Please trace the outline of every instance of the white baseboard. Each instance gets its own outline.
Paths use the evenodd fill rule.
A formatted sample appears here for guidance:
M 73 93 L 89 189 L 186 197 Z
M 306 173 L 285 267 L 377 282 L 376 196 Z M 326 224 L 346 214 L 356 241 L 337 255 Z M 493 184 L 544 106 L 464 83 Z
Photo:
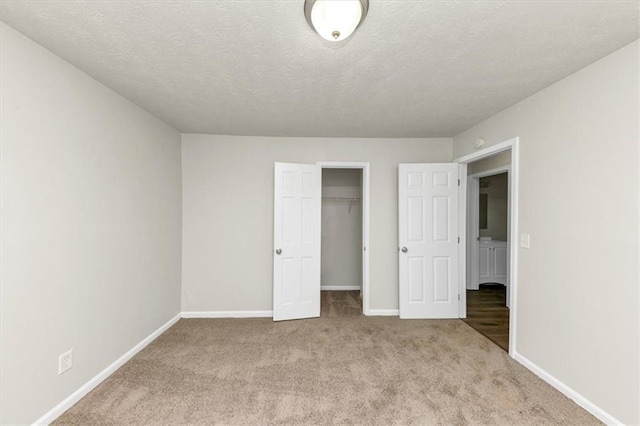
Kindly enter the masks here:
M 347 291 L 360 290 L 362 286 L 352 285 L 347 285 L 345 286 L 321 286 L 321 291 Z
M 399 310 L 397 309 L 388 309 L 384 310 L 376 309 L 369 309 L 368 313 L 366 314 L 369 316 L 399 316 Z
M 188 311 L 182 312 L 182 318 L 252 318 L 269 317 L 273 317 L 273 311 L 270 310 L 266 311 Z
M 182 317 L 180 313 L 156 330 L 98 374 L 86 383 L 40 418 L 34 422 L 34 425 L 48 425 L 81 399 L 112 374 L 134 356 L 174 324 Z
M 569 398 L 604 423 L 608 425 L 622 425 L 624 424 L 614 417 L 562 382 L 525 357 L 517 352 L 513 352 L 513 358 L 535 374 Z

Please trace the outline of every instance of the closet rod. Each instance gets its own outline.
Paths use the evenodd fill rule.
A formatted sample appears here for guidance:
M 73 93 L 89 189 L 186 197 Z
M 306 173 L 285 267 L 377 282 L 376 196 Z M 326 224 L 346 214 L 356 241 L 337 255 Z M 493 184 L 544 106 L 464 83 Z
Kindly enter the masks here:
M 322 199 L 329 200 L 338 200 L 355 201 L 359 201 L 362 199 L 359 197 L 322 197 Z

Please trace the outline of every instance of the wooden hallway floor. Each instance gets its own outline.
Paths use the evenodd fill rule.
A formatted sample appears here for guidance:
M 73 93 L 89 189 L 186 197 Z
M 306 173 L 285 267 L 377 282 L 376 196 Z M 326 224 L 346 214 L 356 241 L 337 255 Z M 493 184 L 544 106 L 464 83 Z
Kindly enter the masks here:
M 467 290 L 467 317 L 463 321 L 508 352 L 509 338 L 509 310 L 506 306 L 506 287 L 498 284 L 481 284 L 479 290 Z

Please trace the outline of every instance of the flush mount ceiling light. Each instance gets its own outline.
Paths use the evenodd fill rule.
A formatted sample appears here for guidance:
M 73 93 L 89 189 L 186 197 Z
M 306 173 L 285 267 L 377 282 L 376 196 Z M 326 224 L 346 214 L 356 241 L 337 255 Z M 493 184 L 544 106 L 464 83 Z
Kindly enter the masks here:
M 305 0 L 304 9 L 305 16 L 310 26 L 323 38 L 330 41 L 340 41 L 346 39 L 351 35 L 364 19 L 367 13 L 369 4 L 368 0 Z

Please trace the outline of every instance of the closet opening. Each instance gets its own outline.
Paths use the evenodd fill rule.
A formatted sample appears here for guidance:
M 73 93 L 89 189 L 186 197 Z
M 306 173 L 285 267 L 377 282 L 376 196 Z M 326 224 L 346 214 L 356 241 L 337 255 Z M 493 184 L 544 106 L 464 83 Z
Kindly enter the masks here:
M 366 220 L 367 206 L 365 194 L 365 173 L 369 171 L 365 167 L 351 168 L 346 163 L 338 167 L 334 164 L 321 164 L 322 168 L 321 238 L 321 317 L 352 317 L 366 314 L 365 303 L 366 290 L 365 286 L 367 249 Z

